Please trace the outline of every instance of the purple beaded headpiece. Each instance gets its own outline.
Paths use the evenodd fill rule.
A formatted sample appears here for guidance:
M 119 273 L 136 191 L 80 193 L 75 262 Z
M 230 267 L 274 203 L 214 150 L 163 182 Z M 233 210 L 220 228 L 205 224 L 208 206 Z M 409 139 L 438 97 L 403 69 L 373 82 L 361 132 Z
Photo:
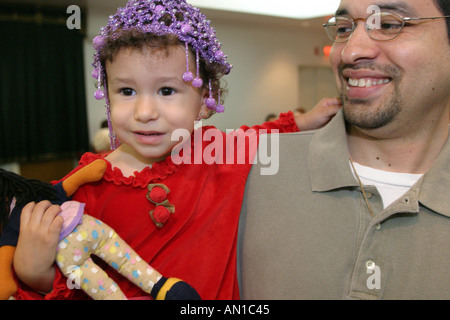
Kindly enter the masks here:
M 221 50 L 221 44 L 217 40 L 214 28 L 210 26 L 210 21 L 201 13 L 199 9 L 189 4 L 184 0 L 129 0 L 125 7 L 118 9 L 115 15 L 110 16 L 107 26 L 101 28 L 99 34 L 93 39 L 93 46 L 95 50 L 92 76 L 98 80 L 98 89 L 95 93 L 95 98 L 99 100 L 105 98 L 106 102 L 108 123 L 111 134 L 111 148 L 115 149 L 118 145 L 111 127 L 110 118 L 109 101 L 106 86 L 106 73 L 100 61 L 100 52 L 104 45 L 106 37 L 113 37 L 123 30 L 137 30 L 143 33 L 150 33 L 161 36 L 171 34 L 176 35 L 181 42 L 185 43 L 186 51 L 186 71 L 183 75 L 183 81 L 192 82 L 193 86 L 199 88 L 203 86 L 203 82 L 199 75 L 199 58 L 203 59 L 205 63 L 219 67 L 221 73 L 225 75 L 229 73 L 232 67 L 227 61 L 227 57 Z M 209 97 L 205 102 L 208 108 L 217 112 L 223 112 L 224 109 L 220 102 L 220 89 L 218 93 L 218 104 L 212 96 L 211 81 L 209 81 Z M 188 60 L 189 46 L 196 52 L 197 73 L 195 77 L 189 70 Z

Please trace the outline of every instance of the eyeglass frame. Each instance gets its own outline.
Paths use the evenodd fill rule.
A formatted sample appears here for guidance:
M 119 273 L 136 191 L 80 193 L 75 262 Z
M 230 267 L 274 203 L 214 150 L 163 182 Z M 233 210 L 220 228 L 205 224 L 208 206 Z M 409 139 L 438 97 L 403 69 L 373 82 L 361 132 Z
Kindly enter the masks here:
M 409 17 L 403 17 L 394 12 L 384 11 L 382 12 L 377 12 L 373 13 L 365 18 L 352 19 L 348 17 L 344 16 L 336 16 L 330 17 L 326 23 L 322 25 L 325 29 L 326 33 L 330 40 L 334 43 L 342 43 L 348 41 L 351 37 L 357 26 L 355 22 L 359 20 L 364 22 L 365 29 L 370 38 L 376 41 L 388 41 L 393 40 L 399 36 L 405 26 L 405 24 L 412 21 L 423 20 L 428 20 L 432 19 L 433 20 L 443 18 L 450 18 L 450 15 L 445 16 L 425 17 L 419 17 L 415 18 Z M 372 37 L 368 29 L 367 20 L 373 16 L 377 14 L 382 15 L 380 14 L 386 13 L 394 16 L 398 18 L 402 23 L 401 27 L 398 33 L 393 38 L 385 39 L 376 39 Z M 327 27 L 330 26 L 329 21 L 334 18 L 336 19 L 337 17 L 346 19 L 352 23 L 352 30 L 348 38 L 341 40 L 337 41 L 336 39 L 332 39 L 328 31 Z

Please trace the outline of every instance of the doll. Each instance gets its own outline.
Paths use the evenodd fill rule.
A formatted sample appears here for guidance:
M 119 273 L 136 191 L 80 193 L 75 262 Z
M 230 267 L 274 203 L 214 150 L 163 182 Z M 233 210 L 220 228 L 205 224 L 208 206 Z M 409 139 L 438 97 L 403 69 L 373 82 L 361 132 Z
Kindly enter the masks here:
M 0 170 L 2 195 L 1 201 L 8 214 L 2 214 L 1 221 L 1 227 L 16 214 L 20 214 L 22 209 L 13 211 L 14 200 L 23 205 L 30 201 L 44 200 L 47 196 L 54 203 L 61 203 L 61 210 L 60 214 L 64 219 L 55 260 L 60 269 L 69 281 L 75 281 L 76 288 L 80 288 L 95 300 L 105 299 L 122 300 L 126 298 L 122 291 L 106 273 L 98 266 L 94 262 L 90 256 L 95 255 L 105 261 L 117 271 L 154 298 L 158 300 L 193 299 L 200 299 L 198 293 L 187 283 L 175 278 L 165 278 L 139 257 L 135 251 L 130 247 L 108 226 L 99 220 L 84 213 L 84 204 L 69 199 L 83 183 L 99 181 L 103 176 L 106 166 L 105 161 L 99 159 L 79 170 L 61 182 L 50 187 L 36 180 L 27 180 L 15 174 Z M 11 272 L 11 268 L 15 250 L 15 246 L 5 245 L 0 248 L 0 299 L 7 299 L 16 292 L 17 288 Z M 34 199 L 15 199 L 27 188 L 32 189 L 35 194 Z M 41 187 L 40 198 L 36 198 L 36 192 L 37 186 Z M 18 186 L 15 191 L 13 186 Z M 16 183 L 11 183 L 13 179 Z

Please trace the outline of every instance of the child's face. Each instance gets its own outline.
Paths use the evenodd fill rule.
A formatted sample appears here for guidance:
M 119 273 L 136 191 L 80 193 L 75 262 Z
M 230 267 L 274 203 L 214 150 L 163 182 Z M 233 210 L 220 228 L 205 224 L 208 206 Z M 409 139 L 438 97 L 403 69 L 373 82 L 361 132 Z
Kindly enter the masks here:
M 186 69 L 186 59 L 184 46 L 170 46 L 167 56 L 165 50 L 155 51 L 124 48 L 119 51 L 112 61 L 106 61 L 106 70 L 108 78 L 108 92 L 111 108 L 111 121 L 116 134 L 123 145 L 138 158 L 150 163 L 164 159 L 179 141 L 171 141 L 172 132 L 177 129 L 182 128 L 191 132 L 194 127 L 194 123 L 201 113 L 207 114 L 207 110 L 204 100 L 208 90 L 195 88 L 190 84 L 183 81 L 182 76 Z M 195 61 L 190 57 L 189 66 L 195 66 Z M 195 74 L 196 70 L 190 70 Z

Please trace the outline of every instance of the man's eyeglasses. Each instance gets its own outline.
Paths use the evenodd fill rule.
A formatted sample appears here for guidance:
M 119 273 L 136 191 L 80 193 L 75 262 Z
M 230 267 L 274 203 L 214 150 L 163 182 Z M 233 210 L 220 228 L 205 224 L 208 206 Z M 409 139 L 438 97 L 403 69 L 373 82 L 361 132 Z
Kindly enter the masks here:
M 332 17 L 323 25 L 329 38 L 334 42 L 344 42 L 348 40 L 357 26 L 356 21 L 360 20 L 364 21 L 366 31 L 372 40 L 385 41 L 395 39 L 401 32 L 405 25 L 414 24 L 414 22 L 421 20 L 431 20 L 443 18 L 449 18 L 450 16 L 426 17 L 416 18 L 404 17 L 392 12 L 377 12 L 364 19 L 360 18 L 354 20 L 344 16 L 338 16 Z

